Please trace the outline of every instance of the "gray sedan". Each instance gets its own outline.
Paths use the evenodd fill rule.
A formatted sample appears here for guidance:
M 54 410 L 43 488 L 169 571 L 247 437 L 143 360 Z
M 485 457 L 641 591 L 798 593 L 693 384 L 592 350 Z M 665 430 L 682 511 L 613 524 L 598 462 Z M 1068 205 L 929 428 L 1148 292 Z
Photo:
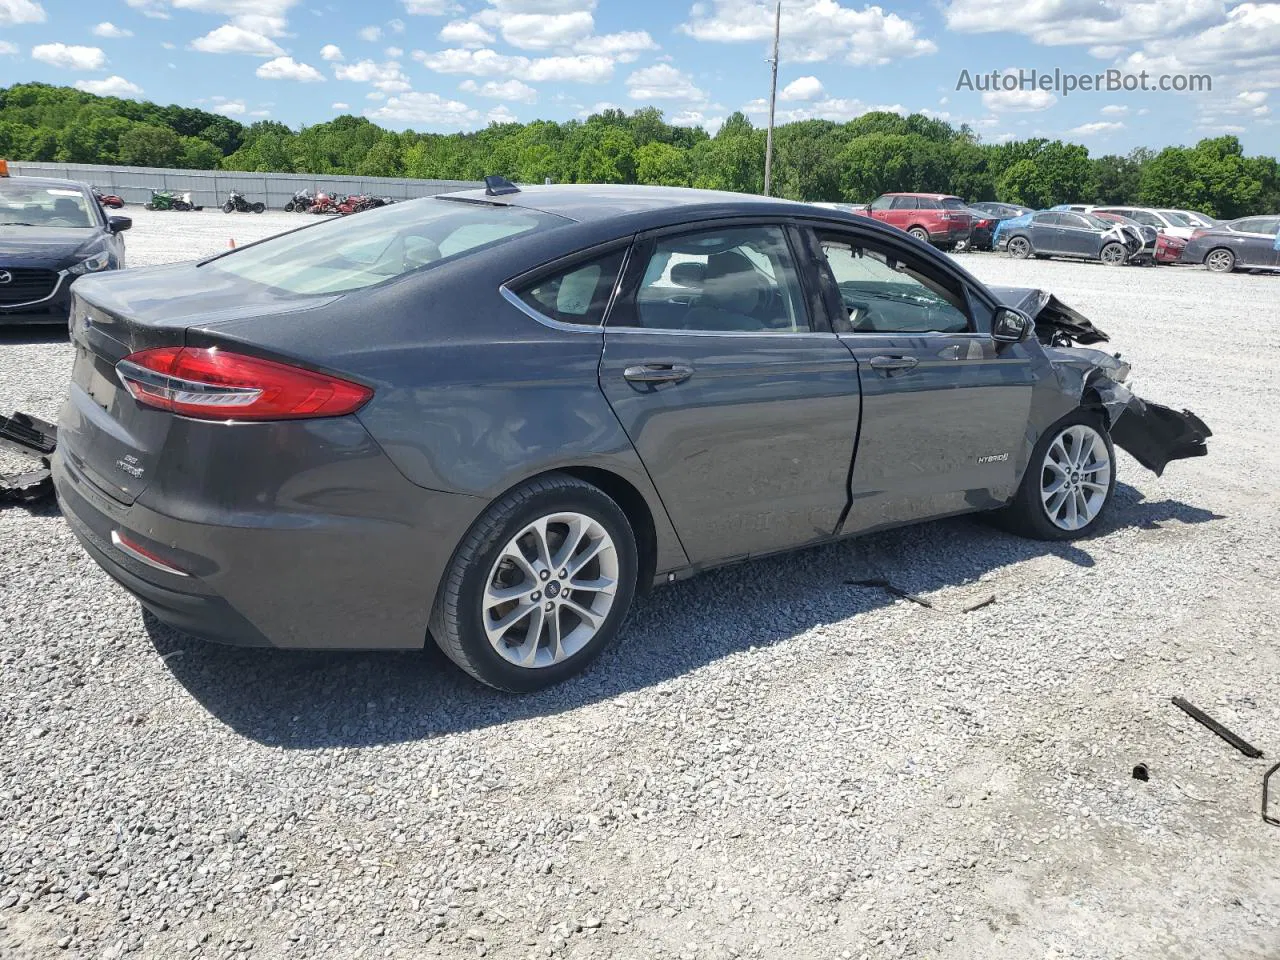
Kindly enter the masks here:
M 1042 258 L 1061 257 L 1098 260 L 1107 265 L 1120 267 L 1141 253 L 1148 242 L 1138 227 L 1126 226 L 1084 213 L 1061 210 L 1049 210 L 1036 213 L 1029 217 L 1006 222 L 1000 230 L 997 249 L 1006 250 L 1013 258 L 1024 259 L 1034 256 Z
M 1041 290 L 989 290 L 946 257 L 869 218 L 758 197 L 664 188 L 573 186 L 517 188 L 495 179 L 487 189 L 413 201 L 297 230 L 200 263 L 141 269 L 77 282 L 70 320 L 75 362 L 53 469 L 64 516 L 94 559 L 164 621 L 216 641 L 294 648 L 408 649 L 431 640 L 480 681 L 514 692 L 557 682 L 583 668 L 617 635 L 635 592 L 722 564 L 938 517 L 988 510 L 1013 531 L 1050 540 L 1086 536 L 1102 522 L 1117 479 L 1113 440 L 1150 469 L 1205 452 L 1208 429 L 1191 415 L 1142 402 L 1124 387 L 1128 367 L 1109 354 L 1071 345 L 1106 340 L 1088 321 Z
M 1280 232 L 1280 216 L 1253 216 L 1221 224 L 1206 230 L 1198 230 L 1192 236 L 1182 254 L 1182 262 L 1203 264 L 1210 270 L 1216 272 L 1230 272 L 1238 268 L 1280 269 L 1280 241 L 1276 238 Z

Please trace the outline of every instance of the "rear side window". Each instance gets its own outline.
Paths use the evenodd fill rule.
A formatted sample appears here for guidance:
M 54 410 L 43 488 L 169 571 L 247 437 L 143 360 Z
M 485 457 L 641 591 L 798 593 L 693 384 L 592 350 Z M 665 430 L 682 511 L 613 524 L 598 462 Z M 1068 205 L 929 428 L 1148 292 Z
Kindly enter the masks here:
M 400 203 L 295 231 L 244 248 L 203 264 L 201 268 L 226 273 L 290 293 L 307 295 L 341 293 L 366 287 L 520 237 L 568 223 L 563 217 L 512 206 L 471 203 L 429 198 Z
M 623 251 L 619 250 L 604 257 L 575 265 L 568 269 L 537 280 L 514 291 L 521 301 L 543 316 L 564 323 L 597 326 L 601 325 L 623 260 Z

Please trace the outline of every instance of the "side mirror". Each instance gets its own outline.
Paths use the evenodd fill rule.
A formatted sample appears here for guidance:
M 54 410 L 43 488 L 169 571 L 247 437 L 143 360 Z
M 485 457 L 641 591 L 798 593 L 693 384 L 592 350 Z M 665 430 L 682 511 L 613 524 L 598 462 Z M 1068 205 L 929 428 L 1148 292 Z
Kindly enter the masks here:
M 1034 325 L 1030 317 L 1018 310 L 1005 307 L 997 311 L 993 322 L 992 339 L 998 343 L 1017 343 L 1026 339 L 1032 330 Z
M 108 229 L 115 234 L 131 229 L 133 222 L 131 218 L 122 216 L 112 216 L 108 218 Z

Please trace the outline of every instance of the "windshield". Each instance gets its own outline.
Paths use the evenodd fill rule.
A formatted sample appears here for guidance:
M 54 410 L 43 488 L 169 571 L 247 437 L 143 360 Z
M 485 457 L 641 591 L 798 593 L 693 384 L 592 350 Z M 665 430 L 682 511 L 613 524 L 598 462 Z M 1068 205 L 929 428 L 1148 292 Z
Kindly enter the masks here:
M 93 228 L 99 224 L 90 211 L 88 198 L 82 191 L 72 188 L 35 186 L 0 180 L 0 225 L 46 226 L 64 228 Z
M 1197 225 L 1190 218 L 1183 214 L 1173 211 L 1165 210 L 1160 212 L 1172 225 L 1180 227 L 1193 227 Z
M 491 247 L 511 238 L 563 224 L 563 217 L 515 207 L 427 198 L 366 211 L 357 218 L 337 220 L 291 232 L 207 262 L 203 266 L 289 292 L 306 295 L 338 293 L 367 287 L 471 251 Z

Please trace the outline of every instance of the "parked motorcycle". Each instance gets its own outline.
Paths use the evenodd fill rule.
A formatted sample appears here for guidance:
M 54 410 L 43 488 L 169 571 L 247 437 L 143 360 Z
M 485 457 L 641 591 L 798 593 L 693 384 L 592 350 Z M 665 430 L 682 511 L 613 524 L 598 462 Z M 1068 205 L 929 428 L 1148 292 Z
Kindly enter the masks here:
M 338 213 L 337 199 L 329 194 L 322 192 L 316 194 L 315 199 L 308 212 L 315 214 L 331 214 Z
M 124 203 L 122 199 L 118 195 L 105 193 L 100 188 L 93 186 L 91 188 L 94 196 L 100 205 L 106 208 L 118 209 L 123 207 Z
M 359 212 L 361 205 L 368 199 L 363 195 L 350 195 L 343 199 L 337 203 L 337 210 L 339 214 L 344 216 Z
M 290 201 L 285 204 L 284 208 L 285 212 L 307 212 L 314 204 L 316 200 L 315 193 L 309 189 L 296 191 Z
M 167 210 L 182 211 L 189 211 L 195 208 L 188 193 L 177 195 L 170 191 L 151 189 L 151 200 L 144 205 L 144 209 L 163 211 Z
M 263 202 L 250 202 L 240 193 L 236 191 L 230 191 L 227 200 L 222 207 L 223 213 L 242 212 L 252 212 L 258 214 L 265 212 L 266 207 Z

